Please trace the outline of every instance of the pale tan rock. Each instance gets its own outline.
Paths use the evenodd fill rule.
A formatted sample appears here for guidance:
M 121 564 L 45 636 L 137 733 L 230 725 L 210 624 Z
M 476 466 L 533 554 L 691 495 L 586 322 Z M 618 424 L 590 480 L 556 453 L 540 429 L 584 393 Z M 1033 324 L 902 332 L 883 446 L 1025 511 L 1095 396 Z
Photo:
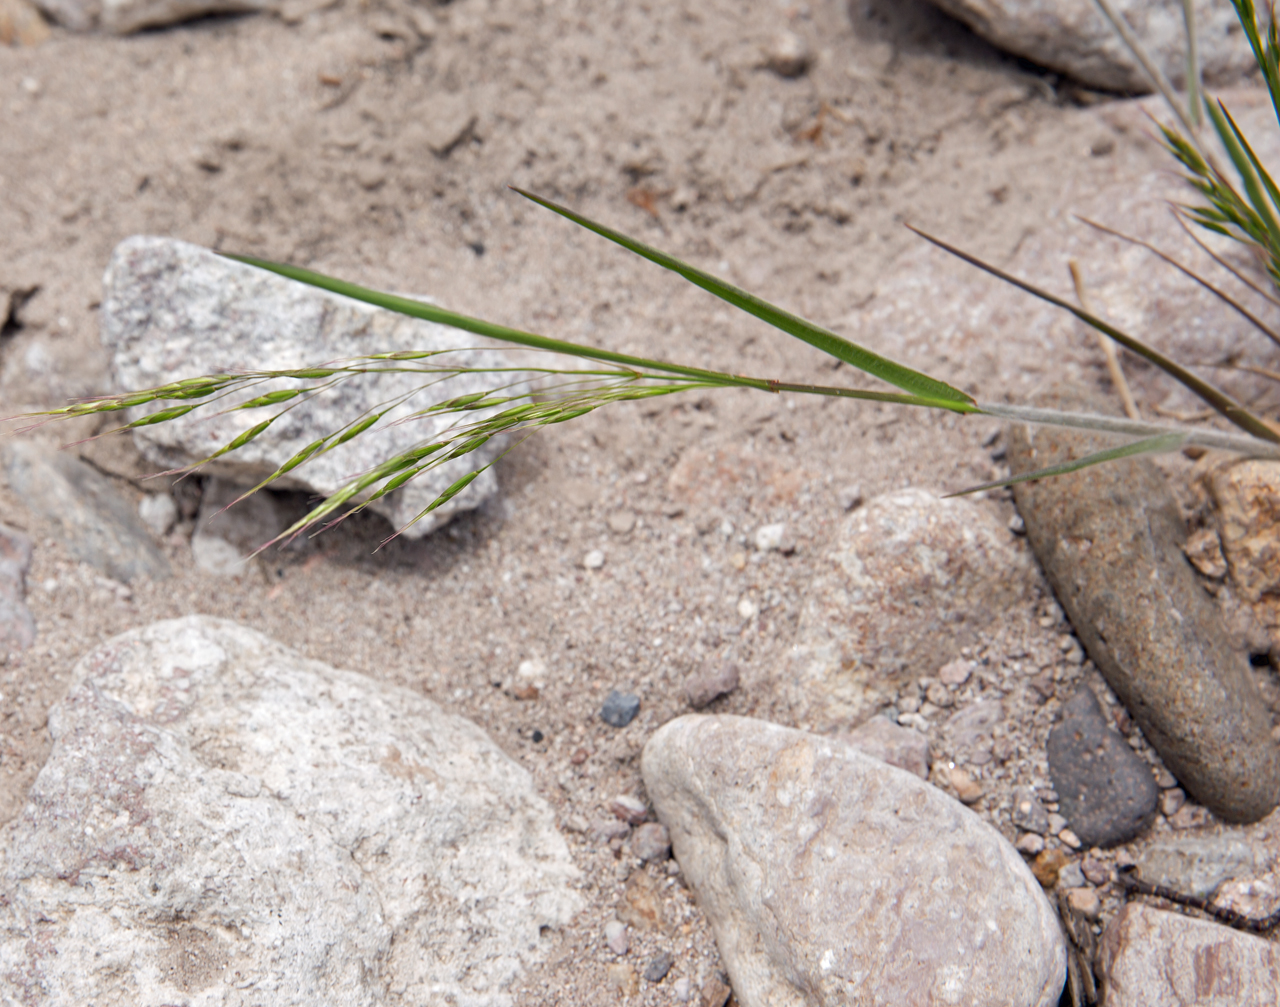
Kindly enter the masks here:
M 1056 914 L 1018 853 L 994 830 L 963 806 L 913 775 L 869 758 L 836 740 L 741 717 L 688 715 L 668 723 L 651 738 L 642 755 L 642 772 L 657 813 L 671 833 L 675 856 L 710 920 L 741 1007 L 794 1007 L 847 1003 L 1056 1005 L 1064 980 L 1065 950 Z
M 28 0 L 0 0 L 0 45 L 19 45 L 29 47 L 37 45 L 46 40 L 50 34 L 50 29 L 37 7 Z M 4 317 L 8 317 L 8 292 L 0 292 L 0 307 L 4 312 Z
M 832 553 L 817 560 L 783 687 L 789 695 L 797 721 L 818 730 L 859 722 L 890 701 L 902 679 L 930 673 L 951 661 L 960 648 L 975 642 L 979 629 L 989 632 L 1001 613 L 1030 596 L 1036 577 L 1027 552 L 1017 546 L 996 515 L 980 503 L 965 499 L 944 500 L 924 489 L 908 489 L 878 496 L 842 519 Z
M 1003 49 L 1069 75 L 1093 87 L 1139 93 L 1151 92 L 1151 84 L 1125 45 L 1092 0 L 932 0 L 936 5 L 966 23 L 978 34 Z M 1114 0 L 1114 5 L 1169 79 L 1180 82 L 1185 78 L 1186 38 L 1181 4 L 1172 0 Z M 1254 66 L 1250 52 L 1228 0 L 1196 0 L 1197 36 L 1205 75 L 1212 81 L 1228 81 L 1242 77 Z
M 1229 458 L 1219 460 L 1200 475 L 1200 482 L 1213 506 L 1221 548 L 1234 594 L 1251 608 L 1256 619 L 1267 631 L 1273 643 L 1280 642 L 1280 465 L 1273 462 Z
M 1192 1004 L 1205 1007 L 1275 1007 L 1280 986 L 1280 954 L 1272 942 L 1216 923 L 1159 910 L 1131 901 L 1113 919 L 1103 934 L 1099 950 L 1099 962 L 1105 985 L 1107 1007 L 1180 1007 Z

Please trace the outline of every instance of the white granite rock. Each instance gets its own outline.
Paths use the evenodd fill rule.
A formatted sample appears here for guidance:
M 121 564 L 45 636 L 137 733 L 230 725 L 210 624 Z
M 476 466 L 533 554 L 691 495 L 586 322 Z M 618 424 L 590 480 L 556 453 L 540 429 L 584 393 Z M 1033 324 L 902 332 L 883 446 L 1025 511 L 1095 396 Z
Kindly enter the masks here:
M 1103 934 L 1099 949 L 1099 963 L 1106 990 L 1106 1007 L 1250 1007 L 1273 1007 L 1280 999 L 1280 957 L 1273 942 L 1213 922 L 1155 909 L 1140 903 L 1129 903 L 1111 920 Z
M 418 350 L 448 351 L 449 366 L 510 366 L 510 358 L 497 349 L 472 350 L 484 341 L 475 335 L 384 311 L 229 260 L 197 246 L 169 239 L 135 236 L 117 246 L 105 275 L 101 324 L 103 345 L 111 352 L 115 379 L 121 390 L 142 389 L 189 377 L 251 369 L 283 369 L 324 364 L 366 354 Z M 432 404 L 492 387 L 502 381 L 468 374 L 414 393 L 432 374 L 401 374 L 355 377 L 303 403 L 255 439 L 201 471 L 252 486 L 315 440 L 400 397 L 415 393 L 392 410 L 376 428 L 294 469 L 276 488 L 299 488 L 327 495 L 378 462 L 433 439 L 452 419 L 434 416 L 391 425 Z M 197 463 L 274 412 L 264 408 L 226 412 L 223 405 L 134 431 L 138 446 L 150 460 L 168 468 Z M 498 436 L 470 455 L 444 463 L 371 505 L 399 528 L 412 519 L 458 478 L 493 460 L 507 442 Z M 457 512 L 478 506 L 498 490 L 495 475 L 488 469 L 456 497 L 404 532 L 409 538 L 427 534 Z M 253 387 L 241 400 L 296 383 L 271 382 Z M 162 407 L 152 404 L 130 414 L 132 418 Z
M 936 6 L 966 23 L 974 32 L 1003 49 L 1070 76 L 1092 87 L 1138 93 L 1150 93 L 1152 86 L 1117 33 L 1092 0 L 933 0 Z M 1255 64 L 1229 0 L 1195 0 L 1196 27 L 1203 70 L 1209 83 L 1233 82 L 1243 77 Z M 1166 75 L 1179 86 L 1184 79 L 1187 42 L 1180 0 L 1116 0 L 1113 4 Z
M 523 966 L 543 955 L 549 929 L 566 923 L 582 903 L 571 887 L 577 872 L 545 802 L 534 793 L 529 775 L 474 726 L 410 692 L 311 661 L 242 626 L 204 616 L 163 622 L 112 639 L 80 661 L 77 683 L 49 715 L 54 747 L 20 817 L 5 827 L 0 852 L 0 1001 L 57 1005 L 360 1005 L 439 1002 L 497 1007 L 511 1003 L 507 988 Z
M 1056 1005 L 1065 977 L 1065 948 L 1055 912 L 1020 856 L 997 832 L 955 801 L 910 773 L 881 763 L 836 740 L 740 717 L 688 715 L 668 723 L 650 739 L 641 758 L 645 784 L 659 817 L 670 831 L 675 857 L 711 922 L 736 995 L 743 1007 L 813 1007 L 842 1004 Z
M 82 32 L 98 31 L 118 35 L 128 34 L 148 28 L 163 27 L 207 15 L 277 10 L 280 6 L 279 0 L 37 0 L 37 5 L 54 21 L 73 31 Z
M 978 629 L 989 629 L 1000 613 L 1029 596 L 1036 577 L 1028 554 L 983 504 L 964 499 L 944 500 L 920 488 L 883 494 L 842 519 L 833 552 L 820 560 L 808 591 L 785 683 L 797 721 L 819 730 L 856 724 L 887 703 L 905 674 L 926 675 L 955 657 L 961 648 L 976 641 Z

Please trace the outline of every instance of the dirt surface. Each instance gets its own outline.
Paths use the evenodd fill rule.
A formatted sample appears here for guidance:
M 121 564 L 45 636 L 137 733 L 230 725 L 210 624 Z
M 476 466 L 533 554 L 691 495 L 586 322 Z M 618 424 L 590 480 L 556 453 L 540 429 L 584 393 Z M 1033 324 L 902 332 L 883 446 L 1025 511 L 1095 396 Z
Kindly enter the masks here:
M 306 265 L 379 287 L 429 294 L 451 309 L 607 348 L 798 381 L 853 381 L 819 355 L 507 192 L 510 183 L 562 200 L 838 330 L 854 319 L 915 239 L 901 224 L 913 220 L 1001 263 L 1072 193 L 1166 165 L 1147 137 L 1116 133 L 1086 95 L 1001 55 L 918 0 L 859 0 L 846 4 L 460 1 L 437 7 L 321 2 L 290 7 L 290 17 L 218 18 L 123 39 L 56 34 L 43 46 L 0 50 L 0 290 L 15 296 L 0 342 L 0 396 L 7 414 L 112 388 L 96 332 L 101 273 L 116 242 L 133 233 L 159 234 Z M 617 793 L 642 794 L 637 755 L 655 727 L 688 709 L 680 683 L 703 661 L 736 660 L 744 685 L 712 708 L 794 723 L 774 681 L 792 638 L 805 583 L 843 516 L 838 491 L 856 482 L 865 497 L 910 485 L 950 491 L 992 477 L 991 419 L 965 422 L 893 407 L 736 392 L 598 413 L 539 435 L 501 465 L 502 498 L 423 541 L 372 549 L 388 528 L 372 515 L 253 563 L 241 577 L 214 579 L 192 568 L 187 520 L 166 542 L 176 576 L 123 591 L 71 560 L 33 515 L 0 490 L 0 515 L 37 542 L 29 599 L 42 633 L 34 649 L 0 670 L 0 820 L 15 814 L 49 747 L 44 721 L 79 656 L 114 633 L 192 611 L 238 619 L 318 659 L 405 685 L 476 721 L 529 770 L 559 816 L 582 868 L 590 907 L 565 933 L 558 957 L 522 978 L 520 1003 L 615 1004 L 602 930 L 622 900 L 661 902 L 667 924 L 632 935 L 635 972 L 659 949 L 675 954 L 673 972 L 636 1002 L 671 1003 L 677 977 L 709 989 L 720 966 L 708 926 L 679 880 L 579 831 Z M 988 661 L 959 703 L 996 688 L 1008 693 L 1008 751 L 977 808 L 1010 835 L 1008 788 L 1047 779 L 1042 745 L 1054 710 L 1019 675 L 1050 667 L 1062 693 L 1089 670 L 1070 660 L 1069 629 L 1047 594 L 1015 620 L 1023 627 L 974 651 Z M 149 469 L 125 440 L 77 448 L 136 495 Z M 795 32 L 813 52 L 809 71 L 790 79 L 769 68 L 767 55 L 781 31 Z M 637 690 L 644 709 L 627 729 L 606 727 L 597 710 L 612 687 Z M 799 548 L 791 555 L 751 550 L 749 532 L 785 520 Z M 521 661 L 546 664 L 539 698 L 517 700 L 512 682 Z M 1012 505 L 996 495 L 982 503 L 1008 522 Z M 599 571 L 581 564 L 593 548 L 606 555 Z M 1032 340 L 1007 352 L 1035 358 Z M 760 614 L 738 614 L 745 596 Z

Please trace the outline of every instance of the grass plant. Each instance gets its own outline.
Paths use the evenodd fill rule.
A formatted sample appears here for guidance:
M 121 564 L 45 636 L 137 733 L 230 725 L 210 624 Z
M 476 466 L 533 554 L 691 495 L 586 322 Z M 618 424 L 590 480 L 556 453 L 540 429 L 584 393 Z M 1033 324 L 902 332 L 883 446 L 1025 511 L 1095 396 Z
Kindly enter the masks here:
M 447 353 L 382 353 L 297 369 L 227 373 L 184 379 L 159 387 L 82 401 L 30 417 L 42 420 L 134 410 L 133 418 L 116 431 L 171 421 L 199 409 L 258 410 L 264 418 L 190 469 L 202 466 L 251 442 L 292 410 L 355 375 L 418 372 L 437 400 L 451 376 L 485 370 L 495 378 L 492 391 L 438 400 L 413 415 L 449 416 L 451 425 L 428 441 L 371 465 L 320 502 L 280 536 L 285 538 L 326 525 L 376 500 L 444 462 L 465 456 L 499 436 L 514 444 L 543 427 L 570 420 L 613 403 L 729 387 L 867 400 L 1024 422 L 1072 427 L 1114 435 L 1115 445 L 1071 463 L 965 490 L 969 492 L 1059 474 L 1117 458 L 1199 445 L 1254 457 L 1280 459 L 1278 428 L 1203 377 L 1160 352 L 1148 342 L 1101 319 L 1083 304 L 1072 304 L 918 229 L 915 233 L 966 262 L 1076 316 L 1107 339 L 1148 360 L 1200 398 L 1235 430 L 1146 422 L 1137 418 L 1066 412 L 979 400 L 942 380 L 889 359 L 668 254 L 534 194 L 515 189 L 522 196 L 707 291 L 714 296 L 880 381 L 883 390 L 789 382 L 617 353 L 510 328 L 296 267 L 233 254 L 227 258 L 385 309 L 553 356 L 555 365 L 512 369 L 450 366 Z M 1164 140 L 1203 202 L 1179 206 L 1180 220 L 1243 242 L 1256 253 L 1274 284 L 1280 284 L 1280 192 L 1224 103 L 1207 98 L 1199 84 L 1193 19 L 1187 4 L 1189 51 L 1187 98 L 1181 99 L 1107 0 L 1096 0 L 1148 71 L 1173 112 L 1176 124 L 1159 126 Z M 322 455 L 385 423 L 404 397 L 362 414 L 312 442 L 245 493 L 257 492 Z M 1280 44 L 1273 18 L 1260 28 L 1252 0 L 1232 0 L 1280 117 Z M 1279 343 L 1276 334 L 1234 300 L 1159 250 L 1151 249 L 1218 294 Z M 458 478 L 413 520 L 419 520 L 461 492 L 482 470 Z M 1209 146 L 1202 123 L 1207 119 L 1236 175 L 1231 177 Z M 1279 299 L 1210 251 L 1222 265 L 1275 304 Z M 516 376 L 537 379 L 534 392 L 515 381 Z

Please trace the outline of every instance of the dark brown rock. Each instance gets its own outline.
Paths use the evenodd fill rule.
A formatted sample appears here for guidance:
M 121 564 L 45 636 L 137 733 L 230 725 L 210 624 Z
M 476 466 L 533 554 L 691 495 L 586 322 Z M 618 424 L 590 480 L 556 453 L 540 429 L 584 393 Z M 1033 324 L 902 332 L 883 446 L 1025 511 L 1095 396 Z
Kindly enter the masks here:
M 1266 711 L 1243 656 L 1231 648 L 1218 613 L 1181 550 L 1187 533 L 1176 503 L 1158 470 L 1147 458 L 1114 461 L 1067 475 L 1017 485 L 1014 493 L 1036 555 L 1088 653 L 1168 767 L 1196 799 L 1226 821 L 1249 822 L 1265 816 L 1280 800 L 1280 754 L 1270 737 Z M 1023 473 L 1082 456 L 1111 443 L 1060 428 L 1015 426 L 1009 434 L 1009 460 L 1013 473 Z M 1065 407 L 1062 401 L 1041 403 Z
M 1159 792 L 1148 766 L 1138 757 L 1119 734 L 1110 730 L 1093 692 L 1085 686 L 1064 706 L 1062 720 L 1053 727 L 1047 742 L 1049 772 L 1060 801 L 1062 813 L 1081 841 L 1090 846 L 1106 847 L 1129 840 L 1142 831 L 1154 818 Z

